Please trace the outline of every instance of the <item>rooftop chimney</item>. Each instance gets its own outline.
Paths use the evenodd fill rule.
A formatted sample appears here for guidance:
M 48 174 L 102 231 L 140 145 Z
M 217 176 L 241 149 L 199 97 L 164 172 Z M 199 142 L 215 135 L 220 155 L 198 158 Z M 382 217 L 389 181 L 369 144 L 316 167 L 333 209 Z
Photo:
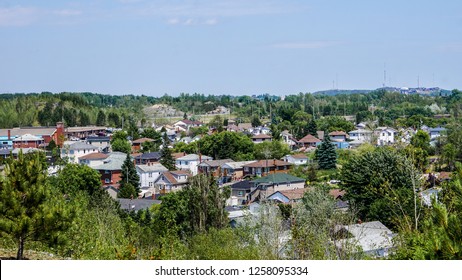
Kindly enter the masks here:
M 8 140 L 11 140 L 11 131 L 12 130 L 8 129 Z

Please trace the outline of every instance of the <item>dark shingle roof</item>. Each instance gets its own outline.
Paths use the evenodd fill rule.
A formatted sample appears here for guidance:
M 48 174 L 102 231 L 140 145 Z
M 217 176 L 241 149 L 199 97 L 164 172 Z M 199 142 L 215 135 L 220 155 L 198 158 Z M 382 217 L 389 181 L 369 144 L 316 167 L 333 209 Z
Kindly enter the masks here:
M 301 182 L 305 182 L 305 179 L 293 176 L 289 174 L 283 173 L 277 173 L 275 174 L 271 174 L 264 177 L 259 178 L 252 181 L 255 184 L 267 183 L 274 184 L 278 184 L 290 182 L 290 183 Z

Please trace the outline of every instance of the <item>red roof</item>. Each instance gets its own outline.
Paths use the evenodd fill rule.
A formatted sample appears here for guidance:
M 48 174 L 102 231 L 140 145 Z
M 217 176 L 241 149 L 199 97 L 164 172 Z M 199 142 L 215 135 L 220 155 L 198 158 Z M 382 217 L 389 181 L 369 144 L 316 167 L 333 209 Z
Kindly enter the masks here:
M 153 142 L 154 140 L 150 138 L 141 138 L 136 140 L 135 141 L 134 139 L 133 144 L 141 144 L 147 142 Z
M 334 197 L 334 199 L 338 199 L 340 196 L 340 198 L 344 196 L 346 192 L 344 190 L 336 189 L 331 189 L 329 192 L 330 195 Z
M 307 155 L 301 153 L 299 154 L 294 154 L 290 156 L 297 159 L 306 159 L 308 158 Z
M 321 140 L 315 137 L 310 134 L 307 135 L 298 141 L 298 142 L 303 143 L 316 143 L 321 142 Z
M 349 135 L 342 131 L 334 131 L 330 133 L 329 132 L 329 136 L 347 136 Z
M 84 156 L 79 157 L 79 159 L 90 160 L 102 159 L 106 159 L 108 156 L 108 154 L 105 154 L 97 152 L 95 153 L 91 153 Z
M 245 165 L 243 166 L 246 167 L 264 167 L 281 166 L 289 166 L 293 164 L 291 163 L 285 162 L 285 161 L 270 159 L 266 160 L 260 160 L 256 162 Z
M 254 136 L 250 137 L 253 139 L 269 139 L 273 138 L 269 135 L 265 134 L 259 134 Z
M 304 195 L 304 193 L 311 190 L 310 188 L 301 188 L 299 189 L 287 190 L 279 191 L 279 192 L 290 200 L 292 200 L 301 199 Z

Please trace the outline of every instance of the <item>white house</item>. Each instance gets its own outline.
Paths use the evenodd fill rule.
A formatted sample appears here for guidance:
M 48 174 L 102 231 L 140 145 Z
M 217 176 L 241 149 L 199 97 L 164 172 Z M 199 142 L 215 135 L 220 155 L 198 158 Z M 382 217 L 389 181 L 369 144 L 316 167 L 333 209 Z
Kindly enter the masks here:
M 156 180 L 160 177 L 162 173 L 169 170 L 161 164 L 157 163 L 148 162 L 147 164 L 143 165 L 137 165 L 136 170 L 140 178 L 140 183 L 141 195 L 151 195 L 155 193 L 154 188 L 154 184 Z
M 395 136 L 397 135 L 397 131 L 395 129 L 388 127 L 379 127 L 374 131 L 377 137 L 377 145 L 382 146 L 391 144 L 395 143 Z
M 430 136 L 430 140 L 434 140 L 439 137 L 441 137 L 444 131 L 446 131 L 446 129 L 442 127 L 437 127 L 435 128 L 430 128 L 429 127 L 428 132 Z
M 83 165 L 86 165 L 92 168 L 103 164 L 105 159 L 110 155 L 106 154 L 97 152 L 95 153 L 91 153 L 84 156 L 79 157 L 79 163 Z
M 291 134 L 286 130 L 285 130 L 281 132 L 281 137 L 283 142 L 289 146 L 291 150 L 293 150 L 297 147 L 298 143 L 297 139 L 294 138 L 292 134 Z
M 68 143 L 64 143 L 64 145 L 62 149 L 61 150 L 61 158 L 67 158 L 68 161 L 72 163 L 79 163 L 79 158 L 86 155 L 93 153 L 99 152 L 99 148 L 95 146 L 88 144 L 84 142 L 75 142 L 71 143 L 67 142 Z
M 368 142 L 371 140 L 372 132 L 372 131 L 364 129 L 359 129 L 348 132 L 350 140 L 358 140 L 364 142 Z
M 160 175 L 154 183 L 155 194 L 163 195 L 172 192 L 178 191 L 188 184 L 188 180 L 192 175 L 185 171 L 165 171 Z
M 300 165 L 307 164 L 308 162 L 308 157 L 304 154 L 295 154 L 293 155 L 287 155 L 282 158 L 282 160 L 293 164 L 296 165 Z
M 178 170 L 184 170 L 188 171 L 193 175 L 197 175 L 198 173 L 198 166 L 201 162 L 213 160 L 213 158 L 208 156 L 202 155 L 192 154 L 190 154 L 176 159 L 176 163 L 175 165 Z

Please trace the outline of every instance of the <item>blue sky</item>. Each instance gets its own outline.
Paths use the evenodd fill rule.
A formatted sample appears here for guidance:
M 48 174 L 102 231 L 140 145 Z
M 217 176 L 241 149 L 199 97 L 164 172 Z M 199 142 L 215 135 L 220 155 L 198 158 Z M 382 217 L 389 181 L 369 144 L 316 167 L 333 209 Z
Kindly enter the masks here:
M 419 79 L 421 86 L 437 86 L 447 89 L 462 88 L 462 1 L 389 0 L 385 1 L 355 0 L 346 1 L 322 0 L 216 0 L 212 1 L 184 0 L 146 1 L 141 0 L 45 1 L 0 1 L 0 92 L 87 91 L 109 94 L 177 95 L 182 92 L 193 93 L 237 95 L 263 93 L 282 95 L 335 88 L 346 89 L 374 89 L 382 86 L 386 69 L 386 86 L 416 87 Z

